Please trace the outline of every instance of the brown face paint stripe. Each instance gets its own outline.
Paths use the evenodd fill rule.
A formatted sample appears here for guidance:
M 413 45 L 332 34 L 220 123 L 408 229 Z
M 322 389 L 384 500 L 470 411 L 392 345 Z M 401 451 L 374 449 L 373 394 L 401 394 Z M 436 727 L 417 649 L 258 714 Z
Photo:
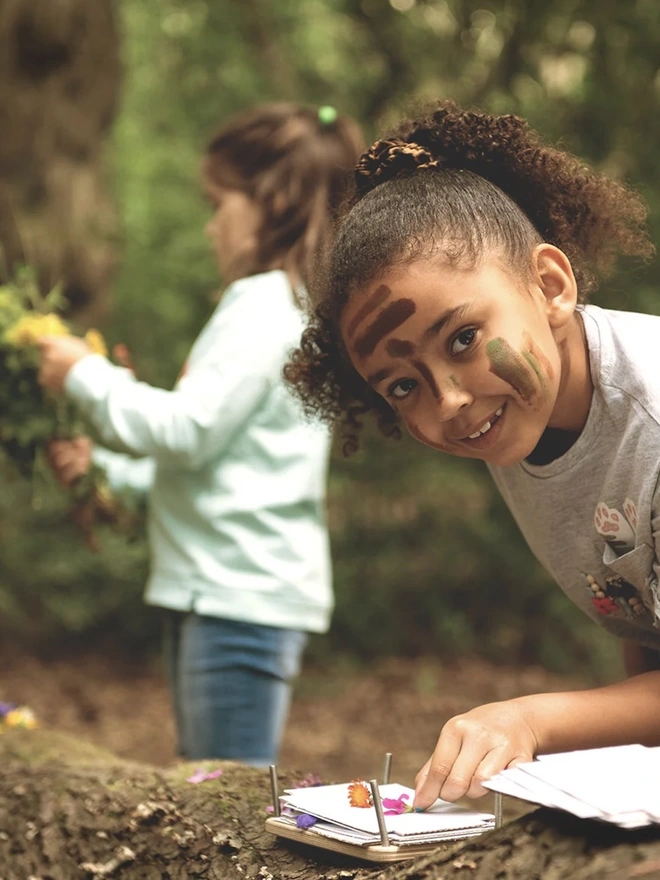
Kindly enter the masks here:
M 381 339 L 386 335 L 394 330 L 407 320 L 417 310 L 414 301 L 410 299 L 400 299 L 383 309 L 366 332 L 355 342 L 355 351 L 360 357 L 364 357 L 372 353 Z
M 433 374 L 423 362 L 419 361 L 412 361 L 413 365 L 425 379 L 431 389 L 433 395 L 436 400 L 441 400 L 441 395 Z
M 490 371 L 509 384 L 525 402 L 530 402 L 537 392 L 537 388 L 534 373 L 521 355 L 512 348 L 507 341 L 501 338 L 497 338 L 487 342 L 486 351 L 490 364 Z
M 380 285 L 372 295 L 360 308 L 351 321 L 347 328 L 346 335 L 350 339 L 359 325 L 365 318 L 379 307 L 391 294 L 391 289 L 385 285 Z
M 408 341 L 397 339 L 392 339 L 388 341 L 386 348 L 387 353 L 394 357 L 404 358 L 412 356 L 415 351 L 415 346 Z

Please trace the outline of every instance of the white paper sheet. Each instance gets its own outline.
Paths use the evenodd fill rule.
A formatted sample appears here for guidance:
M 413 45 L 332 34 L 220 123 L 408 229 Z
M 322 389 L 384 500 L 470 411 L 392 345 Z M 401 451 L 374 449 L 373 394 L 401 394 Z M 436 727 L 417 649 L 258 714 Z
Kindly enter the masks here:
M 559 808 L 583 818 L 595 818 L 630 828 L 660 822 L 660 748 L 649 748 L 636 744 L 631 745 L 540 756 L 538 760 L 503 771 L 484 784 L 489 789 L 511 795 L 546 806 Z

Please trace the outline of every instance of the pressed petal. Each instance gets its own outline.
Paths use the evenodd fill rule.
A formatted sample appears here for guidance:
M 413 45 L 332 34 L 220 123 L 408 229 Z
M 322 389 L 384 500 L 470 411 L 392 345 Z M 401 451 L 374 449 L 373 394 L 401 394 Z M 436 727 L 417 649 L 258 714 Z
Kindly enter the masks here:
M 312 826 L 318 821 L 317 817 L 313 816 L 309 814 L 300 814 L 296 819 L 296 826 L 304 830 L 308 829 Z
M 298 782 L 293 785 L 294 788 L 298 788 L 315 787 L 323 785 L 321 778 L 317 775 L 312 773 L 308 773 L 305 777 Z
M 399 814 L 412 810 L 405 802 L 409 797 L 409 795 L 403 792 L 398 798 L 383 798 L 382 801 L 383 806 L 388 809 L 388 814 Z
M 213 771 L 205 771 L 204 768 L 197 768 L 191 776 L 187 778 L 187 782 L 195 784 L 218 778 L 223 774 L 223 770 L 219 768 Z

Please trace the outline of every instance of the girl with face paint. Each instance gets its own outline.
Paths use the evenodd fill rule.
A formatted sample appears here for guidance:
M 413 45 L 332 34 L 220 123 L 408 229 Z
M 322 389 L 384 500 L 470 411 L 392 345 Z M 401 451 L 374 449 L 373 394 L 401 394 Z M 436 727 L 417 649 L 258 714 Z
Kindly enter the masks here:
M 347 451 L 358 447 L 360 416 L 371 412 L 384 434 L 396 437 L 402 428 L 438 451 L 484 461 L 530 546 L 564 592 L 595 621 L 622 639 L 629 679 L 610 686 L 576 692 L 534 695 L 478 707 L 445 723 L 432 756 L 416 777 L 416 806 L 425 808 L 438 796 L 449 800 L 486 793 L 482 782 L 499 771 L 542 753 L 629 743 L 660 745 L 660 586 L 660 364 L 656 356 L 660 318 L 605 310 L 586 304 L 587 296 L 618 254 L 648 257 L 654 252 L 645 229 L 646 209 L 634 192 L 587 169 L 576 157 L 548 146 L 519 118 L 464 111 L 447 101 L 426 118 L 404 124 L 390 137 L 377 141 L 356 165 L 354 194 L 344 210 L 323 285 L 315 287 L 312 319 L 285 371 L 307 409 L 330 422 L 343 421 Z
M 275 763 L 293 683 L 308 633 L 326 631 L 332 608 L 331 574 L 324 504 L 329 433 L 305 420 L 281 377 L 282 368 L 304 325 L 301 307 L 315 262 L 330 233 L 332 215 L 345 193 L 348 175 L 363 146 L 358 124 L 329 107 L 314 108 L 287 102 L 254 107 L 226 121 L 210 141 L 202 160 L 202 184 L 212 212 L 205 230 L 227 290 L 190 352 L 185 368 L 172 391 L 153 387 L 90 351 L 82 340 L 62 337 L 43 339 L 40 380 L 48 390 L 65 393 L 79 404 L 111 453 L 97 448 L 94 452 L 115 487 L 142 488 L 148 492 L 151 568 L 145 601 L 164 610 L 165 650 L 181 754 L 188 759 L 232 759 L 259 766 Z M 91 443 L 83 438 L 53 445 L 50 460 L 63 483 L 72 483 L 90 466 Z

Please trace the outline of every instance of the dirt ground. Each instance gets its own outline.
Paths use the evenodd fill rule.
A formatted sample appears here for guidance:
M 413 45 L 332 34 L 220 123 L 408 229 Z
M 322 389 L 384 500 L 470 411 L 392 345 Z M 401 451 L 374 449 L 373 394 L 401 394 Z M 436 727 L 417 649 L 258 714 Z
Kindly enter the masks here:
M 477 704 L 529 693 L 583 686 L 588 683 L 551 674 L 539 668 L 517 669 L 493 666 L 474 658 L 451 668 L 431 659 L 411 660 L 391 659 L 362 669 L 340 659 L 327 669 L 305 668 L 295 693 L 280 759 L 280 767 L 318 775 L 328 783 L 380 776 L 386 751 L 393 752 L 392 780 L 412 786 L 414 776 L 429 756 L 445 720 Z M 0 664 L 0 700 L 18 702 L 32 707 L 41 725 L 66 731 L 105 748 L 124 758 L 165 766 L 176 760 L 174 729 L 167 690 L 156 664 L 133 670 L 93 654 L 48 661 L 14 655 Z M 488 796 L 478 802 L 480 809 L 489 809 Z M 509 808 L 519 815 L 521 803 Z

